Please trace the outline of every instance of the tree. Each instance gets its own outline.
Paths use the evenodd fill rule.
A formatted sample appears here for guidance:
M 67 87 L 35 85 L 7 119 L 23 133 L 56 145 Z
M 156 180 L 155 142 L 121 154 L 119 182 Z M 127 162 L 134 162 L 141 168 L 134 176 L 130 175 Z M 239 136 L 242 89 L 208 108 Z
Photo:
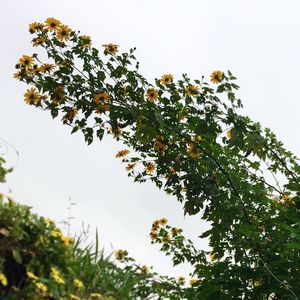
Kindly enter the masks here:
M 32 45 L 44 47 L 50 62 L 42 62 L 36 54 L 20 58 L 14 77 L 33 86 L 24 94 L 26 103 L 50 112 L 53 118 L 60 116 L 63 123 L 72 127 L 71 134 L 81 130 L 88 145 L 96 139 L 102 140 L 104 134 L 109 134 L 130 148 L 119 151 L 116 155 L 127 165 L 128 175 L 138 182 L 150 180 L 167 193 L 174 195 L 184 206 L 184 213 L 189 215 L 200 214 L 202 218 L 211 224 L 211 229 L 203 233 L 199 238 L 209 238 L 209 244 L 213 249 L 210 253 L 195 249 L 191 242 L 183 237 L 179 229 L 154 222 L 150 235 L 153 241 L 162 244 L 161 250 L 172 255 L 174 265 L 187 260 L 193 267 L 195 279 L 191 293 L 186 295 L 188 299 L 298 299 L 300 273 L 299 232 L 300 186 L 300 168 L 297 157 L 287 150 L 271 131 L 241 114 L 242 103 L 235 93 L 239 89 L 231 72 L 214 71 L 210 77 L 213 87 L 203 80 L 192 80 L 185 74 L 176 82 L 171 74 L 166 74 L 151 83 L 139 73 L 139 64 L 134 55 L 135 48 L 119 55 L 119 45 L 105 43 L 103 54 L 93 47 L 90 36 L 81 35 L 52 17 L 44 23 L 31 23 L 28 30 L 34 35 Z M 278 177 L 285 179 L 279 183 Z

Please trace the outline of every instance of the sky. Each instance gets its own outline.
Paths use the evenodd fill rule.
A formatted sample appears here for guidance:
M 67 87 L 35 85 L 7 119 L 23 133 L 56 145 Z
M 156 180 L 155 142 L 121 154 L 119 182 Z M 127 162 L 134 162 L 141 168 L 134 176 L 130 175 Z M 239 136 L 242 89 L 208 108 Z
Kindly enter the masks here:
M 136 56 L 140 62 L 140 71 L 150 82 L 164 74 L 173 74 L 176 79 L 186 72 L 191 78 L 200 78 L 203 74 L 207 81 L 211 72 L 215 70 L 229 70 L 237 77 L 240 88 L 238 95 L 244 103 L 242 114 L 247 115 L 274 131 L 287 148 L 299 156 L 300 142 L 298 136 L 300 100 L 299 78 L 300 56 L 299 30 L 300 26 L 300 1 L 250 0 L 109 0 L 63 0 L 42 1 L 34 0 L 19 1 L 13 0 L 0 0 L 0 34 L 2 41 L 0 51 L 0 144 L 8 165 L 14 167 L 14 172 L 8 176 L 8 182 L 0 188 L 2 192 L 11 192 L 16 201 L 33 207 L 33 211 L 60 222 L 71 216 L 71 233 L 77 233 L 89 226 L 89 234 L 92 241 L 97 227 L 100 242 L 108 254 L 117 249 L 127 249 L 138 263 L 152 265 L 158 273 L 176 276 L 189 273 L 187 265 L 174 269 L 169 258 L 160 253 L 158 247 L 150 244 L 149 233 L 152 221 L 165 216 L 171 225 L 183 228 L 186 236 L 194 240 L 199 249 L 209 249 L 206 242 L 196 238 L 210 226 L 203 222 L 200 216 L 184 217 L 182 207 L 175 199 L 165 194 L 150 183 L 138 184 L 128 177 L 123 165 L 114 156 L 117 151 L 123 149 L 121 145 L 108 138 L 87 146 L 80 134 L 70 135 L 70 129 L 58 120 L 52 120 L 49 113 L 24 104 L 23 95 L 28 86 L 13 79 L 14 66 L 21 55 L 34 53 L 38 50 L 31 46 L 28 24 L 37 21 L 43 22 L 49 17 L 56 18 L 73 29 L 92 37 L 93 45 L 97 47 L 110 42 L 120 45 L 120 49 L 126 51 L 130 48 L 137 47 Z M 70 202 L 77 204 L 69 210 Z

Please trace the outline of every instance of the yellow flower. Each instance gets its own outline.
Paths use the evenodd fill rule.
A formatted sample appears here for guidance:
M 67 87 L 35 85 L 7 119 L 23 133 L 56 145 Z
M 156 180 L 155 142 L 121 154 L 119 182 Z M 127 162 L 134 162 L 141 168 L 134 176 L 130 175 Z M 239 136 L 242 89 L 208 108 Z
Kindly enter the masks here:
M 126 171 L 130 172 L 131 171 L 134 169 L 135 165 L 134 163 L 131 163 L 127 164 L 126 168 L 125 166 Z
M 105 47 L 104 54 L 107 55 L 107 54 L 114 55 L 118 52 L 118 47 L 120 46 L 110 43 L 108 44 L 104 44 L 101 46 Z
M 26 69 L 32 68 L 33 66 L 34 61 L 33 57 L 27 55 L 23 55 L 19 60 L 19 62 L 20 66 L 25 68 Z
M 174 227 L 171 229 L 171 232 L 174 237 L 175 236 L 179 235 L 182 231 L 182 229 Z
M 56 67 L 52 64 L 50 64 L 44 63 L 46 64 L 42 64 L 39 69 L 41 69 L 39 70 L 43 73 L 49 72 L 48 73 L 52 72 L 55 68 Z
M 61 41 L 66 41 L 70 39 L 70 35 L 72 32 L 72 31 L 68 26 L 64 25 L 60 25 L 58 28 L 57 33 L 57 39 Z
M 151 240 L 156 240 L 158 236 L 156 231 L 152 230 L 150 233 L 150 236 Z
M 223 72 L 219 71 L 214 71 L 211 75 L 210 77 L 211 81 L 211 82 L 216 84 L 221 82 L 224 76 Z
M 39 36 L 41 37 L 33 38 L 32 41 L 32 45 L 35 47 L 43 44 L 47 39 L 45 36 Z
M 35 281 L 39 279 L 37 278 L 39 277 L 35 276 L 35 274 L 29 271 L 27 271 L 27 277 L 32 280 Z
M 184 284 L 185 282 L 185 277 L 183 276 L 179 276 L 178 279 L 179 284 Z
M 230 129 L 226 132 L 226 136 L 230 139 L 232 136 L 232 129 Z
M 126 250 L 116 250 L 114 254 L 116 259 L 119 260 L 123 260 L 127 254 L 128 254 Z
M 29 32 L 32 33 L 33 33 L 38 30 L 42 30 L 44 26 L 42 23 L 36 22 L 32 22 L 34 23 L 29 24 Z
M 26 76 L 26 72 L 25 72 L 22 70 L 13 74 L 13 78 L 17 79 L 21 79 L 25 77 Z
M 7 286 L 8 282 L 6 277 L 2 272 L 0 275 L 0 282 L 3 286 Z
M 217 259 L 218 253 L 213 251 L 212 251 L 209 256 L 211 260 L 211 261 L 215 261 Z
M 64 243 L 66 246 L 71 246 L 69 245 L 73 244 L 74 240 L 72 237 L 62 236 L 61 239 Z
M 190 85 L 186 87 L 185 91 L 187 95 L 191 97 L 191 96 L 195 96 L 199 94 L 199 86 Z
M 84 286 L 83 282 L 82 281 L 78 279 L 74 279 L 73 281 L 74 285 L 78 288 L 83 288 Z
M 83 35 L 79 37 L 80 39 L 80 45 L 84 48 L 88 47 L 92 45 L 92 42 L 90 36 Z
M 168 221 L 166 218 L 163 218 L 158 220 L 158 224 L 165 225 L 169 222 Z
M 194 159 L 199 157 L 201 154 L 200 152 L 195 150 L 194 148 L 194 144 L 192 143 L 188 144 L 188 146 L 187 151 L 189 156 Z
M 82 299 L 77 296 L 73 294 L 69 294 L 69 299 L 74 300 L 80 300 Z
M 191 286 L 193 286 L 199 283 L 199 280 L 197 279 L 191 279 L 189 282 Z
M 144 265 L 142 266 L 140 272 L 141 270 L 141 274 L 145 274 L 149 273 L 150 270 L 148 266 L 146 265 Z
M 157 100 L 158 96 L 158 91 L 152 87 L 148 89 L 146 94 L 146 98 L 151 102 L 155 102 L 153 101 Z
M 35 88 L 31 88 L 29 89 L 28 89 L 24 95 L 25 99 L 24 98 L 25 103 L 30 105 L 33 104 L 38 104 L 41 100 L 41 96 L 37 91 Z
M 102 295 L 99 293 L 91 293 L 90 296 L 92 299 L 102 299 Z
M 60 237 L 61 238 L 62 237 L 62 233 L 58 230 L 53 230 L 55 231 L 51 231 L 51 236 L 54 237 Z
M 154 150 L 159 153 L 162 153 L 166 151 L 167 147 L 167 146 L 159 141 L 155 142 L 154 146 Z
M 100 103 L 105 101 L 109 99 L 110 97 L 111 96 L 107 93 L 105 92 L 101 92 L 97 94 L 94 97 L 94 101 L 96 104 L 100 104 Z
M 45 293 L 48 291 L 47 286 L 42 283 L 38 282 L 36 282 L 35 285 L 38 292 Z
M 72 122 L 74 118 L 75 118 L 78 113 L 78 110 L 77 109 L 73 107 L 74 108 L 72 108 L 63 116 L 62 120 L 65 125 L 68 121 Z
M 59 27 L 61 24 L 62 23 L 58 20 L 54 18 L 49 18 L 45 21 L 47 29 L 51 32 L 53 31 L 57 31 Z
M 155 167 L 153 163 L 152 162 L 148 162 L 145 167 L 144 170 L 145 170 L 147 174 L 151 174 L 155 171 Z
M 131 152 L 127 149 L 122 150 L 118 151 L 116 155 L 115 156 L 116 158 L 120 158 L 125 156 L 129 154 Z
M 166 86 L 167 85 L 173 82 L 173 76 L 170 74 L 166 74 L 162 76 L 160 80 L 160 82 L 161 84 Z

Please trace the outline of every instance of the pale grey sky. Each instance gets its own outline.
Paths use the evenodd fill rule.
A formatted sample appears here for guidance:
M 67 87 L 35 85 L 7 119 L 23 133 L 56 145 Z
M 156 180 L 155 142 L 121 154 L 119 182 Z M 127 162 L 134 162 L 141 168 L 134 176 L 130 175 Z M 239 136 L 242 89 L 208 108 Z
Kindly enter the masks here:
M 299 155 L 300 143 L 298 136 L 300 99 L 299 81 L 300 51 L 299 31 L 300 27 L 300 1 L 254 0 L 249 1 L 231 0 L 118 0 L 102 1 L 57 0 L 47 1 L 30 0 L 24 1 L 0 0 L 0 32 L 2 40 L 0 51 L 1 66 L 0 73 L 1 100 L 0 107 L 0 137 L 15 146 L 20 153 L 19 162 L 2 191 L 11 189 L 17 201 L 33 206 L 34 211 L 59 221 L 67 217 L 68 197 L 78 204 L 72 208 L 72 214 L 75 218 L 72 225 L 72 230 L 78 230 L 82 222 L 91 225 L 91 235 L 98 226 L 100 240 L 107 250 L 125 248 L 138 262 L 153 265 L 155 270 L 167 274 L 177 275 L 188 272 L 185 268 L 173 269 L 169 259 L 164 257 L 155 246 L 151 246 L 148 234 L 152 220 L 162 217 L 167 217 L 172 225 L 184 228 L 186 235 L 195 239 L 207 227 L 198 216 L 184 218 L 181 206 L 175 199 L 165 195 L 151 184 L 134 184 L 132 179 L 128 178 L 124 168 L 114 156 L 123 146 L 108 139 L 87 147 L 80 134 L 71 136 L 69 128 L 61 124 L 59 120 L 52 120 L 50 114 L 25 105 L 23 101 L 23 95 L 27 87 L 12 78 L 15 63 L 22 54 L 31 54 L 37 50 L 31 46 L 27 25 L 34 21 L 43 21 L 49 17 L 55 17 L 72 28 L 92 37 L 94 47 L 110 42 L 119 44 L 124 51 L 137 46 L 136 55 L 140 61 L 142 74 L 150 80 L 170 72 L 177 78 L 184 72 L 196 79 L 203 75 L 208 79 L 212 70 L 231 70 L 237 77 L 241 88 L 239 94 L 245 105 L 243 112 L 273 130 L 289 149 Z M 8 163 L 14 165 L 16 158 L 11 149 L 7 155 Z M 198 247 L 206 247 L 206 243 L 197 241 Z

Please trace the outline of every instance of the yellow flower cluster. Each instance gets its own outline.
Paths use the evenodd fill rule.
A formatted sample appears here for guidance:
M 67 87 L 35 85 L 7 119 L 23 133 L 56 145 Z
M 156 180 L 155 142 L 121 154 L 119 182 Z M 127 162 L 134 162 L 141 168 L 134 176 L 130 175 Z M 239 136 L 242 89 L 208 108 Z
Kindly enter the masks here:
M 78 113 L 78 112 L 77 108 L 74 107 L 70 109 L 62 118 L 63 123 L 65 124 L 69 122 L 72 122 Z
M 52 267 L 51 270 L 51 276 L 53 279 L 57 284 L 61 284 L 61 285 L 65 284 L 65 282 L 63 278 L 62 278 L 58 269 L 54 267 Z
M 179 276 L 178 279 L 179 284 L 184 284 L 185 282 L 185 277 L 183 276 Z
M 197 285 L 200 281 L 198 279 L 192 278 L 192 280 L 191 278 L 189 282 L 191 286 L 193 286 Z
M 195 146 L 194 143 L 189 143 L 187 147 L 187 151 L 189 156 L 194 159 L 198 158 L 201 154 L 202 153 L 197 150 L 195 150 Z
M 121 158 L 129 154 L 131 152 L 127 149 L 123 149 L 125 150 L 121 150 L 116 153 L 115 157 L 117 158 Z
M 25 103 L 30 105 L 34 104 L 35 105 L 40 103 L 43 98 L 42 97 L 35 88 L 29 88 L 24 95 L 25 99 L 24 98 Z
M 168 221 L 166 218 L 163 218 L 153 221 L 151 230 L 150 235 L 151 240 L 156 240 L 158 236 L 158 231 L 161 225 L 166 225 Z

